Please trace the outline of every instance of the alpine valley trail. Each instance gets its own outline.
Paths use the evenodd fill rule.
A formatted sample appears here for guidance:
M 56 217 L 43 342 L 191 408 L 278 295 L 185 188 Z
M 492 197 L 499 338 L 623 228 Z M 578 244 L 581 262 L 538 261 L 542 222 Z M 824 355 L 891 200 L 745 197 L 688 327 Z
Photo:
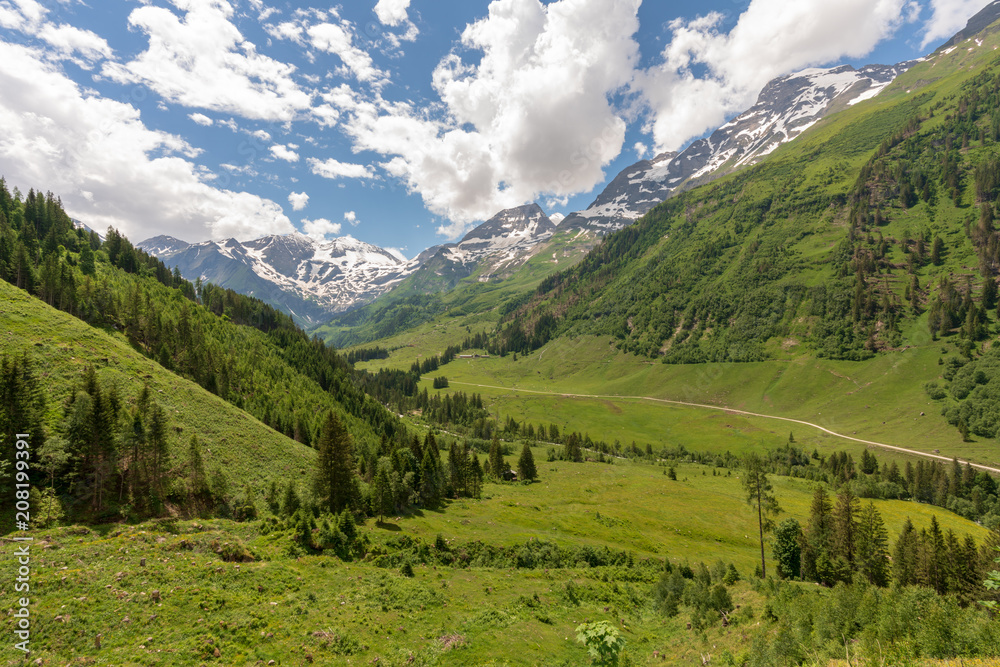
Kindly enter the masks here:
M 725 407 L 644 396 L 612 395 L 596 395 L 559 392 L 552 392 L 452 381 L 451 384 L 493 389 L 550 396 L 558 396 L 572 398 L 631 400 L 642 400 L 665 404 L 713 410 L 746 416 L 790 422 L 811 427 L 836 437 L 888 450 L 949 462 L 953 460 L 952 458 L 854 437 L 838 433 L 817 424 L 802 420 L 741 410 Z M 957 459 L 962 464 L 967 464 L 977 469 L 1000 475 L 1000 469 Z

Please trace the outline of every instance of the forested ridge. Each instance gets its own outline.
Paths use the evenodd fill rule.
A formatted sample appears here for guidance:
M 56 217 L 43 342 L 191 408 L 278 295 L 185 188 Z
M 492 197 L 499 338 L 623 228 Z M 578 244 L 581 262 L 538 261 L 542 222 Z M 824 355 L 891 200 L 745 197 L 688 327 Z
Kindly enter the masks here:
M 496 353 L 528 351 L 565 332 L 613 335 L 621 349 L 675 363 L 760 361 L 781 355 L 779 343 L 789 338 L 821 357 L 858 360 L 902 346 L 904 323 L 924 316 L 932 335 L 960 339 L 967 357 L 996 324 L 998 245 L 995 227 L 1000 180 L 996 151 L 1000 137 L 1000 65 L 995 61 L 955 89 L 936 88 L 906 96 L 799 148 L 718 182 L 664 201 L 635 224 L 608 237 L 576 267 L 545 279 L 533 297 L 508 316 L 488 345 Z M 855 169 L 862 154 L 870 156 Z

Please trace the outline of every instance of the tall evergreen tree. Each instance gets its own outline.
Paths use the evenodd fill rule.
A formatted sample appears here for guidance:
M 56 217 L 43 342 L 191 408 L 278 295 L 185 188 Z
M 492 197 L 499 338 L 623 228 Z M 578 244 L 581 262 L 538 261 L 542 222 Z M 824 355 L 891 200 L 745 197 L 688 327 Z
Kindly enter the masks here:
M 382 457 L 378 462 L 377 469 L 372 486 L 372 510 L 378 517 L 380 524 L 386 515 L 392 513 L 395 509 L 395 493 L 393 488 L 392 479 L 393 472 L 391 460 L 387 457 Z
M 855 559 L 856 549 L 859 502 L 851 490 L 849 485 L 844 485 L 837 496 L 837 501 L 832 513 L 833 523 L 833 541 L 834 555 L 842 559 L 849 566 L 853 566 Z
M 537 471 L 531 449 L 529 445 L 525 443 L 518 461 L 518 475 L 520 480 L 531 481 L 537 478 Z
M 918 556 L 918 536 L 910 519 L 908 517 L 893 547 L 892 566 L 892 577 L 894 585 L 901 587 L 917 584 Z
M 330 513 L 338 514 L 343 510 L 352 506 L 357 496 L 357 483 L 355 473 L 355 464 L 350 436 L 337 415 L 331 410 L 324 421 L 317 447 L 318 452 L 314 485 L 316 496 Z
M 766 567 L 764 547 L 764 533 L 773 527 L 771 516 L 775 515 L 781 511 L 766 472 L 766 463 L 760 456 L 751 453 L 744 459 L 744 475 L 742 480 L 747 504 L 756 511 L 758 520 L 761 558 L 761 568 L 762 576 L 766 578 Z
M 856 548 L 855 562 L 858 574 L 865 578 L 868 582 L 881 587 L 888 585 L 889 578 L 888 534 L 881 516 L 872 502 L 862 508 L 857 525 Z
M 491 443 L 488 456 L 488 462 L 487 467 L 489 475 L 494 479 L 501 480 L 505 467 L 500 444 L 498 437 L 494 434 Z

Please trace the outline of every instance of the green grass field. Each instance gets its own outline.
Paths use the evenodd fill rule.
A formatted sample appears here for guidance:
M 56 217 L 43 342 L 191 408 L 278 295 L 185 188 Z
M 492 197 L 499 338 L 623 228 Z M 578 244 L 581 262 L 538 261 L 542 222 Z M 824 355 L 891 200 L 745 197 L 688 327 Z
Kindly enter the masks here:
M 702 633 L 686 629 L 686 614 L 668 620 L 653 609 L 648 596 L 656 572 L 637 570 L 631 582 L 626 571 L 611 567 L 538 570 L 415 566 L 413 579 L 402 576 L 398 570 L 291 552 L 288 531 L 267 532 L 263 522 L 240 524 L 222 520 L 51 529 L 34 533 L 33 583 L 35 592 L 32 659 L 48 664 L 149 665 L 252 664 L 411 665 L 586 665 L 584 646 L 575 641 L 575 627 L 584 621 L 611 620 L 623 633 L 636 664 L 690 665 L 704 654 L 740 650 L 744 628 L 715 626 Z M 589 545 L 633 552 L 636 558 L 668 558 L 673 562 L 733 562 L 744 576 L 751 572 L 759 553 L 753 514 L 743 502 L 738 476 L 712 476 L 711 467 L 679 464 L 677 481 L 670 481 L 657 464 L 623 461 L 613 464 L 544 462 L 544 449 L 535 450 L 541 481 L 531 484 L 486 484 L 483 500 L 453 500 L 441 511 L 424 511 L 360 527 L 376 544 L 405 535 L 432 543 L 438 533 L 456 549 L 473 540 L 512 546 L 533 538 L 566 546 Z M 921 528 L 935 515 L 945 528 L 983 540 L 984 529 L 935 507 L 906 502 L 876 502 L 893 537 L 908 516 Z M 785 514 L 805 522 L 812 487 L 805 481 L 775 477 L 775 488 Z M 255 556 L 255 562 L 224 562 L 216 552 L 226 543 L 242 542 Z M 742 583 L 733 590 L 738 604 L 760 607 L 760 598 Z M 21 664 L 5 645 L 2 664 Z M 11 606 L 12 590 L 0 592 L 0 606 Z M 9 636 L 13 619 L 7 617 L 0 625 Z

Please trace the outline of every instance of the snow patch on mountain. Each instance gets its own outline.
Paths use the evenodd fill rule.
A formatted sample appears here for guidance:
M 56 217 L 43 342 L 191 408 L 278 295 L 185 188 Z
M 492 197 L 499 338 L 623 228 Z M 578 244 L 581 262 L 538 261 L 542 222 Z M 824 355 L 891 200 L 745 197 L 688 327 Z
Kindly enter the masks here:
M 911 61 L 893 66 L 871 65 L 858 69 L 848 65 L 831 68 L 810 68 L 771 81 L 761 92 L 755 105 L 718 129 L 708 137 L 695 141 L 680 153 L 665 153 L 632 165 L 620 172 L 586 210 L 569 214 L 559 225 L 560 229 L 585 228 L 605 234 L 627 226 L 674 193 L 759 161 L 813 126 L 826 115 L 877 95 L 897 77 L 919 61 Z

